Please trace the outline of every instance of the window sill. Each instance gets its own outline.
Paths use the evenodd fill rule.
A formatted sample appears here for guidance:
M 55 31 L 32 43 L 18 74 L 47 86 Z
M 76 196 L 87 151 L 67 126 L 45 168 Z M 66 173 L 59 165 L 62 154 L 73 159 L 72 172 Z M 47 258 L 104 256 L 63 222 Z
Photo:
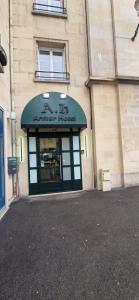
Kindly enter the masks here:
M 42 10 L 33 9 L 32 12 L 33 15 L 40 15 L 44 16 L 53 17 L 67 19 L 67 14 L 63 13 L 50 12 Z
M 41 83 L 51 83 L 66 84 L 70 84 L 70 80 L 67 79 L 67 80 L 62 79 L 64 80 L 52 79 L 48 79 L 34 78 L 34 82 Z

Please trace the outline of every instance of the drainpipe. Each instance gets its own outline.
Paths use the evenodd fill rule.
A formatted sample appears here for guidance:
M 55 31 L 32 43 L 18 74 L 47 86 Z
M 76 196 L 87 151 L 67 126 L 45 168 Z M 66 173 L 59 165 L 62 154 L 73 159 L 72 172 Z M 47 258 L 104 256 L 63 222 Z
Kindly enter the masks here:
M 110 0 L 111 15 L 112 21 L 112 35 L 113 39 L 114 55 L 114 61 L 115 73 L 115 77 L 118 76 L 118 69 L 117 54 L 116 39 L 116 35 L 115 22 L 114 7 L 114 5 L 113 0 Z
M 9 66 L 10 82 L 10 99 L 11 106 L 10 108 L 12 112 L 13 110 L 13 106 L 12 91 L 12 59 L 11 55 L 12 45 L 11 28 L 11 1 L 9 0 Z M 13 146 L 13 138 L 12 140 L 11 142 L 12 146 L 12 156 L 14 151 Z M 13 137 L 12 122 L 11 125 L 11 133 L 12 137 Z
M 90 118 L 91 124 L 92 138 L 93 156 L 93 160 L 94 178 L 94 188 L 97 188 L 97 168 L 96 161 L 97 163 L 96 156 L 96 147 L 95 132 L 94 109 L 93 100 L 91 92 L 91 87 L 88 87 L 89 91 L 90 105 Z M 89 77 L 91 75 L 90 60 L 89 40 L 88 25 L 88 13 L 87 4 L 87 0 L 85 0 L 85 9 L 86 27 L 86 32 L 87 44 L 87 48 L 88 66 L 88 73 Z
M 119 144 L 121 155 L 121 174 L 122 184 L 123 188 L 125 186 L 124 173 L 124 158 L 123 149 L 122 132 L 121 117 L 120 100 L 120 96 L 119 85 L 117 82 L 116 87 L 116 88 L 118 103 L 118 109 L 119 127 L 119 136 L 120 140 Z M 114 53 L 114 57 L 115 75 L 115 80 L 118 76 L 118 68 L 117 53 L 116 36 L 115 21 L 114 4 L 113 0 L 110 0 L 111 11 L 112 21 L 112 29 L 113 41 Z
M 89 55 L 90 57 L 89 44 L 88 29 L 88 17 L 87 4 L 87 0 L 85 0 L 85 10 L 86 26 L 86 30 L 87 46 L 87 51 L 88 67 L 88 73 L 90 76 L 91 72 L 90 66 L 90 62 Z M 91 93 L 91 89 L 89 86 L 89 92 L 90 102 L 91 116 L 90 114 L 91 120 L 90 118 L 91 124 L 90 124 L 91 126 L 91 130 L 92 128 L 92 124 L 93 120 L 92 113 L 92 104 Z

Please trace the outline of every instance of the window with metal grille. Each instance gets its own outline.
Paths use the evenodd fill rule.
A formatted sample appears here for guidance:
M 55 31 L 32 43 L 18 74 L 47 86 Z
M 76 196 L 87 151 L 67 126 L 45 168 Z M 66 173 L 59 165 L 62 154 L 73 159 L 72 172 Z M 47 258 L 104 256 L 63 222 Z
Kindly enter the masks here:
M 36 71 L 36 77 L 41 79 L 52 80 L 67 80 L 69 79 L 69 75 L 66 71 L 65 57 L 65 53 L 64 49 L 50 49 L 42 47 L 39 47 L 38 50 L 38 71 Z
M 38 10 L 41 11 L 51 12 L 58 13 L 66 13 L 66 10 L 64 6 L 64 0 L 35 0 L 37 1 L 33 4 L 33 8 Z

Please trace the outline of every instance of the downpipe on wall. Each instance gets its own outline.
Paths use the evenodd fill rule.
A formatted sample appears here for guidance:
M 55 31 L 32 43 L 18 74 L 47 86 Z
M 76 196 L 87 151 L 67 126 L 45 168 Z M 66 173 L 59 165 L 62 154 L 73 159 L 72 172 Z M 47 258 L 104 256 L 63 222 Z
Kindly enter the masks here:
M 12 0 L 9 0 L 9 37 L 9 65 L 10 83 L 10 100 L 11 106 L 10 108 L 12 113 L 14 110 L 13 93 L 12 88 L 13 80 L 12 76 L 13 64 L 13 48 L 12 31 Z M 17 151 L 16 134 L 16 120 L 11 120 L 11 155 L 13 156 L 17 156 Z M 12 180 L 13 196 L 18 196 L 17 181 L 18 183 L 18 173 L 14 174 L 16 175 L 10 175 L 12 176 Z
M 120 84 L 116 83 L 117 102 L 118 106 L 118 112 L 119 118 L 118 116 L 119 126 L 119 136 L 120 140 L 119 144 L 121 152 L 121 182 L 123 187 L 125 186 L 124 173 L 124 165 L 123 150 L 122 133 L 121 117 L 120 100 L 119 85 Z M 116 35 L 115 22 L 114 5 L 114 4 L 113 0 L 110 0 L 111 13 L 112 23 L 112 30 L 113 40 L 114 54 L 114 58 L 115 74 L 115 78 L 119 77 L 118 76 L 118 69 L 117 52 Z
M 96 190 L 97 186 L 97 166 L 96 151 L 96 147 L 95 130 L 95 123 L 94 112 L 93 99 L 91 91 L 91 87 L 87 87 L 89 92 L 90 106 L 90 123 L 92 135 L 92 147 L 93 161 L 94 179 L 94 187 Z M 85 9 L 86 27 L 86 31 L 87 45 L 87 49 L 88 67 L 88 73 L 89 77 L 91 75 L 90 60 L 89 42 L 88 24 L 88 14 L 87 1 L 89 0 L 85 0 Z

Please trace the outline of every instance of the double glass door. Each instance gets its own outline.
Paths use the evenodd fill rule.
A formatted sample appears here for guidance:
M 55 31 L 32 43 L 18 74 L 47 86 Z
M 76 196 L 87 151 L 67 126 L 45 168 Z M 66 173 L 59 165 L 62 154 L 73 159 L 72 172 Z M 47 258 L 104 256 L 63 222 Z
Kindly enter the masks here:
M 79 135 L 63 135 L 57 136 L 55 135 L 51 136 L 47 136 L 29 137 L 29 172 L 30 190 L 30 194 L 44 193 L 60 191 L 69 190 L 77 190 L 82 189 L 81 163 L 80 143 L 80 139 Z

